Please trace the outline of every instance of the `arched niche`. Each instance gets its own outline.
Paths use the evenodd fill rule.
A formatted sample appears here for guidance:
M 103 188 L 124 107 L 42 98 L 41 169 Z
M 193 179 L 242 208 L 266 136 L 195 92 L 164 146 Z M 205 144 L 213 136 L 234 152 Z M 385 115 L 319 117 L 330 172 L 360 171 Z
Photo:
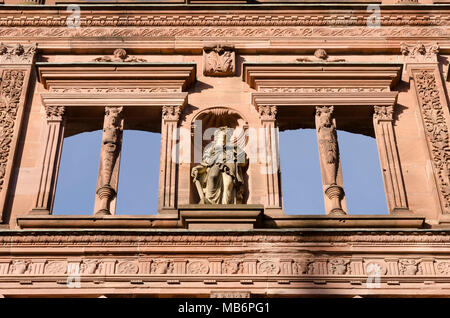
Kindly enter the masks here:
M 232 128 L 231 140 L 248 154 L 247 146 L 248 142 L 248 136 L 247 132 L 248 126 L 248 122 L 244 116 L 238 111 L 230 107 L 216 106 L 199 111 L 193 118 L 191 122 L 191 159 L 190 172 L 194 166 L 199 165 L 202 161 L 205 148 L 211 143 L 214 137 L 214 133 L 218 128 L 223 127 Z M 200 199 L 196 187 L 192 181 L 192 177 L 190 175 L 190 203 L 195 204 L 199 203 Z M 243 171 L 244 185 L 245 190 L 243 196 L 242 203 L 246 203 L 249 195 L 248 182 L 248 164 Z

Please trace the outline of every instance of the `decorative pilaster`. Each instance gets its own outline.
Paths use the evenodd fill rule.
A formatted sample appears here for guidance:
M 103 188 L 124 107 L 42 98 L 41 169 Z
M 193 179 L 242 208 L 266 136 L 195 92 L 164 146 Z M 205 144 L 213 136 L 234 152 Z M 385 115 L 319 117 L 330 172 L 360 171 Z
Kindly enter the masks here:
M 401 170 L 393 126 L 393 120 L 394 106 L 374 106 L 373 122 L 376 139 L 378 147 L 381 168 L 384 182 L 387 201 L 389 210 L 391 214 L 404 213 L 409 213 L 406 197 L 406 193 Z
M 97 187 L 95 207 L 95 214 L 104 215 L 115 214 L 115 203 L 117 192 L 121 148 L 123 131 L 123 115 L 122 113 L 123 107 L 105 107 L 105 111 L 103 131 L 101 150 L 99 173 Z
M 436 193 L 440 204 L 441 214 L 450 214 L 450 156 L 449 133 L 448 129 L 450 116 L 447 102 L 444 91 L 445 83 L 442 81 L 438 66 L 437 55 L 439 51 L 439 46 L 435 43 L 425 45 L 419 42 L 415 45 L 402 44 L 401 51 L 404 56 L 407 72 L 409 76 L 416 93 L 418 107 L 421 115 L 428 148 L 433 170 L 436 187 Z
M 62 149 L 62 145 L 64 137 L 64 119 L 65 107 L 61 106 L 46 106 L 46 118 L 47 124 L 45 142 L 45 149 L 41 161 L 41 172 L 40 181 L 34 208 L 30 212 L 30 214 L 51 214 L 54 200 L 54 195 L 56 190 L 57 176 Z
M 16 156 L 19 134 L 21 128 L 31 72 L 31 67 L 34 61 L 36 50 L 36 44 L 26 45 L 17 44 L 15 45 L 6 45 L 0 42 L 0 223 L 4 220 L 5 208 L 8 195 L 8 191 Z
M 158 212 L 171 212 L 175 211 L 176 205 L 176 176 L 177 172 L 178 150 L 176 142 L 177 138 L 177 131 L 178 123 L 181 112 L 181 106 L 169 105 L 162 107 L 161 138 L 161 153 L 159 184 L 158 207 Z
M 342 184 L 342 178 L 338 144 L 336 130 L 336 123 L 333 115 L 334 107 L 332 106 L 317 106 L 315 119 L 319 150 L 319 154 L 322 178 L 325 197 L 325 208 L 327 214 L 336 215 L 346 215 L 346 212 L 343 210 L 341 201 L 344 199 L 344 190 Z
M 278 128 L 276 125 L 277 106 L 273 105 L 258 105 L 258 110 L 264 133 L 264 136 L 260 136 L 262 139 L 261 147 L 263 152 L 262 157 L 264 166 L 261 172 L 266 175 L 267 193 L 266 208 L 281 209 L 280 190 L 280 178 L 279 143 Z

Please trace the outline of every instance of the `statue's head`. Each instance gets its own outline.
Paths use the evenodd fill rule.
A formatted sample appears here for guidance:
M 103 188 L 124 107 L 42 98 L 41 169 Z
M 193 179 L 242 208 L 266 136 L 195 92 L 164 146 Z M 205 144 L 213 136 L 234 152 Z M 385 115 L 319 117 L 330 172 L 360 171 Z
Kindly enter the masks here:
M 332 125 L 332 118 L 331 114 L 333 111 L 334 107 L 332 106 L 329 107 L 325 106 L 326 107 L 318 107 L 316 110 L 316 111 L 319 116 L 319 127 L 331 127 Z
M 318 49 L 314 52 L 314 56 L 319 59 L 325 60 L 329 57 L 328 56 L 327 52 L 323 49 Z
M 220 127 L 215 130 L 214 135 L 214 143 L 217 145 L 225 145 L 231 136 L 231 129 L 227 128 L 229 127 L 223 126 L 225 127 Z
M 117 58 L 124 60 L 127 56 L 127 54 L 126 50 L 122 49 L 116 49 L 114 52 L 114 57 Z

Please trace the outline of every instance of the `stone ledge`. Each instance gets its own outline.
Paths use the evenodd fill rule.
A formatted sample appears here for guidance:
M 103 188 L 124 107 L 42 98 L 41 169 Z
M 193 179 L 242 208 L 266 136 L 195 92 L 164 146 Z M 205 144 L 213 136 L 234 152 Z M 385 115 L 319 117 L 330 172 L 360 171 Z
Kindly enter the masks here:
M 260 225 L 264 212 L 264 206 L 255 204 L 218 205 L 205 205 L 193 204 L 191 205 L 184 205 L 179 207 L 179 213 L 181 222 L 185 228 L 195 230 L 202 229 L 215 230 L 213 229 L 228 230 L 248 230 L 256 228 Z

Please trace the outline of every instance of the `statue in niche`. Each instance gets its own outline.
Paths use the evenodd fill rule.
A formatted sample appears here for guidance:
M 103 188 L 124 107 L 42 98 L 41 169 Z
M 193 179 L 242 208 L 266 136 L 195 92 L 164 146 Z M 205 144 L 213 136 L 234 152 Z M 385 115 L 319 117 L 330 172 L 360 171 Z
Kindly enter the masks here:
M 330 214 L 339 215 L 345 215 L 341 205 L 341 200 L 344 194 L 343 188 L 337 184 L 337 177 L 339 166 L 339 154 L 336 130 L 336 127 L 332 116 L 334 108 L 333 106 L 324 106 L 322 107 L 316 107 L 316 123 L 320 157 L 324 182 L 326 186 L 325 193 L 330 200 L 332 205 Z
M 200 199 L 200 204 L 238 204 L 243 203 L 244 189 L 244 170 L 247 165 L 247 158 L 244 151 L 231 142 L 231 134 L 232 130 L 226 127 L 219 127 L 214 133 L 214 140 L 205 148 L 202 163 L 192 168 L 191 176 L 198 192 Z

